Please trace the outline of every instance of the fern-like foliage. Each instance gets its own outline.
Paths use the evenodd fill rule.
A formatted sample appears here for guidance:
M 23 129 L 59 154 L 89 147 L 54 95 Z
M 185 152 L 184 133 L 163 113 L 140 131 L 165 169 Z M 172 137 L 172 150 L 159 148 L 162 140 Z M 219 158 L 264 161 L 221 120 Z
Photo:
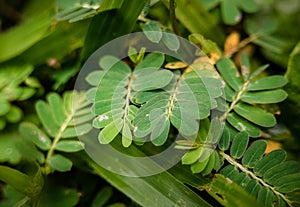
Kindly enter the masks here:
M 109 143 L 116 137 L 118 133 L 122 133 L 122 140 L 123 146 L 129 146 L 133 139 L 138 142 L 145 141 L 149 135 L 152 143 L 159 146 L 165 143 L 172 125 L 177 129 L 181 135 L 187 138 L 196 137 L 199 128 L 198 120 L 204 119 L 210 115 L 210 110 L 217 107 L 216 97 L 219 97 L 222 93 L 222 83 L 216 76 L 215 71 L 205 68 L 205 64 L 193 64 L 183 72 L 177 71 L 173 73 L 165 69 L 159 69 L 164 62 L 164 55 L 157 53 L 150 53 L 135 67 L 133 71 L 124 62 L 112 57 L 105 57 L 100 60 L 100 66 L 105 70 L 92 72 L 86 79 L 92 85 L 97 86 L 96 88 L 90 89 L 89 94 L 90 99 L 93 103 L 93 111 L 96 117 L 93 123 L 96 128 L 102 129 L 99 134 L 99 143 Z
M 242 72 L 241 74 L 231 60 L 223 58 L 217 62 L 217 67 L 220 73 L 226 82 L 225 89 L 225 94 L 228 105 L 224 113 L 219 122 L 226 119 L 224 131 L 220 130 L 220 125 L 214 118 L 211 122 L 208 134 L 204 137 L 201 129 L 198 134 L 206 139 L 199 139 L 194 143 L 189 143 L 185 141 L 177 142 L 177 148 L 188 148 L 192 149 L 183 156 L 181 163 L 191 165 L 191 170 L 195 173 L 200 173 L 205 176 L 215 170 L 238 184 L 265 206 L 295 206 L 299 205 L 298 197 L 300 188 L 299 177 L 300 167 L 298 163 L 294 161 L 285 161 L 286 157 L 286 153 L 282 150 L 276 150 L 264 156 L 267 144 L 264 140 L 258 140 L 250 144 L 249 137 L 260 137 L 260 127 L 270 127 L 275 125 L 276 121 L 274 115 L 265 111 L 257 104 L 267 104 L 280 102 L 288 96 L 282 89 L 277 89 L 286 84 L 286 79 L 281 76 L 270 76 L 258 79 L 257 77 L 262 71 L 266 69 L 266 65 L 249 74 L 250 68 L 248 59 L 242 55 Z M 212 132 L 216 133 L 221 132 L 221 138 L 216 145 L 209 145 L 206 143 L 211 143 L 210 139 Z
M 37 89 L 40 85 L 40 84 L 36 78 L 30 76 L 33 70 L 33 66 L 31 65 L 13 66 L 9 64 L 0 66 L 0 130 L 4 129 L 7 123 L 15 123 L 19 122 L 22 118 L 23 114 L 22 110 L 16 105 L 13 103 L 23 101 L 28 99 L 36 93 Z
M 47 97 L 47 102 L 41 100 L 36 103 L 36 108 L 38 116 L 42 124 L 43 129 L 30 122 L 24 122 L 20 124 L 19 131 L 25 139 L 33 143 L 41 150 L 46 152 L 46 157 L 39 161 L 44 164 L 44 173 L 47 174 L 55 170 L 60 171 L 67 171 L 71 169 L 72 165 L 72 161 L 57 152 L 76 152 L 82 150 L 84 146 L 76 137 L 89 132 L 93 128 L 89 122 L 92 118 L 89 107 L 87 111 L 86 106 L 90 105 L 89 104 L 86 99 L 84 93 L 72 92 L 67 92 L 61 97 L 55 93 L 50 93 Z
M 106 56 L 100 59 L 99 63 L 101 70 L 92 71 L 85 80 L 94 87 L 88 91 L 88 98 L 92 103 L 92 109 L 94 117 L 93 126 L 99 130 L 98 141 L 103 144 L 108 144 L 121 134 L 123 147 L 127 147 L 134 143 L 138 145 L 149 140 L 156 146 L 163 145 L 174 131 L 182 136 L 177 141 L 176 149 L 189 149 L 182 158 L 182 164 L 190 166 L 193 173 L 200 173 L 204 176 L 214 173 L 226 176 L 221 183 L 226 179 L 244 188 L 244 194 L 249 193 L 249 197 L 256 198 L 257 202 L 267 206 L 290 206 L 298 204 L 297 196 L 300 188 L 299 180 L 299 163 L 291 161 L 285 161 L 286 155 L 283 150 L 277 150 L 265 155 L 266 144 L 264 140 L 251 141 L 250 137 L 260 137 L 262 127 L 273 127 L 276 123 L 275 116 L 262 107 L 282 101 L 288 96 L 281 88 L 288 81 L 282 76 L 270 76 L 259 78 L 267 66 L 263 66 L 251 73 L 249 60 L 245 55 L 241 56 L 241 68 L 240 72 L 229 58 L 220 58 L 216 64 L 218 72 L 207 62 L 197 60 L 186 68 L 176 67 L 176 64 L 185 65 L 177 62 L 166 63 L 163 53 L 150 53 L 146 55 L 141 48 L 140 55 L 135 55 L 136 51 L 132 47 L 129 51 L 132 64 L 111 56 Z M 217 187 L 212 182 L 206 186 Z M 162 68 L 164 64 L 172 71 Z M 212 109 L 218 113 L 212 114 Z M 129 66 L 133 64 L 133 69 Z
M 262 66 L 250 75 L 249 73 L 250 67 L 248 59 L 243 55 L 242 67 L 242 73 L 240 73 L 231 60 L 226 58 L 220 59 L 217 63 L 217 67 L 221 75 L 226 82 L 225 91 L 225 95 L 229 105 L 224 115 L 224 117 L 230 125 L 240 131 L 245 131 L 252 137 L 260 137 L 260 130 L 258 126 L 265 127 L 271 127 L 276 124 L 276 120 L 273 114 L 269 113 L 257 105 L 260 104 L 264 104 L 277 103 L 282 101 L 287 97 L 287 93 L 281 89 L 278 89 L 287 83 L 286 79 L 282 76 L 277 75 L 265 77 L 257 80 L 257 76 L 267 68 L 267 66 Z
M 99 142 L 105 144 L 110 143 L 121 131 L 122 135 L 122 142 L 123 146 L 128 147 L 132 142 L 133 138 L 133 127 L 132 122 L 136 112 L 137 108 L 131 101 L 134 97 L 135 92 L 152 90 L 161 88 L 167 85 L 171 80 L 173 75 L 170 71 L 164 70 L 159 70 L 164 61 L 164 55 L 159 53 L 154 53 L 149 55 L 135 67 L 134 71 L 126 64 L 124 62 L 113 57 L 107 56 L 100 61 L 100 65 L 105 71 L 96 71 L 96 74 L 91 74 L 87 79 L 89 83 L 93 84 L 98 87 L 90 90 L 90 99 L 93 103 L 93 111 L 97 117 L 94 119 L 93 124 L 95 128 L 103 128 L 99 134 Z M 94 79 L 101 76 L 101 80 L 93 80 Z
M 276 150 L 266 155 L 263 155 L 266 149 L 266 142 L 263 140 L 258 140 L 254 142 L 247 148 L 249 138 L 246 132 L 241 132 L 234 137 L 230 150 L 230 155 L 220 151 L 221 156 L 230 164 L 220 170 L 220 173 L 237 183 L 266 206 L 299 206 L 298 195 L 299 197 L 300 184 L 299 180 L 300 176 L 300 168 L 299 163 L 292 161 L 285 161 L 286 157 L 285 151 L 281 150 Z

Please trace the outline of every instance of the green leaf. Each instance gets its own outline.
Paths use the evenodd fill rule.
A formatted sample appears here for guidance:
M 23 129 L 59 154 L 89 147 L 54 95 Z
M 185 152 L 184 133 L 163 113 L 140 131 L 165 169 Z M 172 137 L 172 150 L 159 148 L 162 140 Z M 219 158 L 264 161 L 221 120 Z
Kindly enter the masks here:
M 263 176 L 264 173 L 269 169 L 279 164 L 284 161 L 285 161 L 286 157 L 287 156 L 285 151 L 283 150 L 275 150 L 271 152 L 263 157 L 262 159 L 257 162 L 254 168 L 254 172 L 259 176 Z
M 151 53 L 147 55 L 146 55 L 144 59 L 140 62 L 138 64 L 135 68 L 135 72 L 136 71 L 149 68 L 157 69 L 157 70 L 161 68 L 165 60 L 165 57 L 163 53 Z
M 278 181 L 274 183 L 275 187 L 275 189 L 281 192 L 286 193 L 287 193 L 299 190 L 300 188 L 300 172 L 299 172 L 297 173 L 296 173 L 284 176 L 279 179 L 278 180 Z
M 243 166 L 250 168 L 254 168 L 254 167 L 256 164 L 262 157 L 266 149 L 267 145 L 265 141 L 263 140 L 258 140 L 251 144 L 250 146 L 245 153 L 243 157 L 242 162 Z
M 155 175 L 144 177 L 135 177 L 135 178 L 124 176 L 119 175 L 106 170 L 95 163 L 89 159 L 87 161 L 97 174 L 98 174 L 119 190 L 124 193 L 130 198 L 136 202 L 140 205 L 145 206 L 154 206 L 158 204 L 162 206 L 174 206 L 178 205 L 195 206 L 199 206 L 207 207 L 212 206 L 206 202 L 206 201 L 196 194 L 189 188 L 181 182 L 173 175 L 166 171 Z M 127 168 L 133 163 L 117 163 L 121 168 L 130 170 L 134 175 L 140 175 L 140 168 Z M 141 167 L 147 170 L 150 166 L 146 165 Z M 160 185 L 162 180 L 164 180 L 164 185 Z M 92 146 L 92 143 L 88 144 L 88 147 Z M 104 155 L 108 152 L 104 152 L 103 151 Z M 119 150 L 123 148 L 117 149 Z
M 108 186 L 106 186 L 102 188 L 97 194 L 93 200 L 92 205 L 91 207 L 101 207 L 105 205 L 113 195 L 113 191 L 112 187 Z
M 259 202 L 252 196 L 236 183 L 220 174 L 216 174 L 213 179 L 211 183 L 206 187 L 207 192 L 217 200 L 221 205 L 230 207 L 237 206 L 253 207 L 254 206 L 260 207 L 264 206 Z
M 21 193 L 16 190 L 11 186 L 9 185 L 7 185 L 3 187 L 3 197 L 6 198 L 2 200 L 0 204 L 0 207 L 11 207 L 15 205 L 20 203 L 25 204 L 21 206 L 23 207 L 30 207 L 30 203 L 28 202 L 30 199 L 30 198 Z
M 58 13 L 55 16 L 58 20 L 63 21 L 67 20 L 72 23 L 78 21 L 88 18 L 90 18 L 98 13 L 109 10 L 113 9 L 117 9 L 121 7 L 123 0 L 119 1 L 115 0 L 105 0 L 101 1 L 88 2 L 88 1 L 79 3 L 75 1 L 72 5 L 70 3 L 63 7 L 59 7 L 63 10 Z
M 33 1 L 33 3 L 30 3 L 31 7 L 33 4 L 40 5 L 36 9 L 40 12 L 35 12 L 31 11 L 31 15 L 26 18 L 18 25 L 7 31 L 0 34 L 0 43 L 1 47 L 0 58 L 0 62 L 3 62 L 12 58 L 20 54 L 33 45 L 46 36 L 50 32 L 49 28 L 51 24 L 52 20 L 51 18 L 52 14 L 52 9 L 54 9 L 54 6 L 52 2 L 46 1 L 42 3 Z
M 63 125 L 67 117 L 65 111 L 63 103 L 63 101 L 60 96 L 56 93 L 51 93 L 47 95 L 47 100 L 49 104 L 49 106 L 52 110 L 54 119 L 55 119 L 57 125 L 59 126 Z
M 124 0 L 120 8 L 115 10 L 111 10 L 104 12 L 102 12 L 94 17 L 89 25 L 88 31 L 86 35 L 84 46 L 82 50 L 82 62 L 85 62 L 92 53 L 100 47 L 110 41 L 116 38 L 130 33 L 136 24 L 136 20 L 143 9 L 145 4 L 146 4 L 147 0 Z M 114 18 L 111 17 L 114 16 Z
M 233 112 L 234 113 L 230 113 L 227 117 L 227 121 L 235 128 L 240 131 L 244 131 L 248 133 L 250 137 L 259 137 L 260 135 L 260 129 L 258 128 L 254 125 L 244 119 Z
M 102 78 L 105 73 L 102 71 L 94 71 L 90 73 L 89 73 L 86 78 L 86 80 L 90 85 L 94 86 L 98 86 Z
M 100 133 L 98 138 L 99 138 L 100 143 L 110 143 L 116 136 L 119 132 L 123 131 L 124 133 L 122 139 L 124 146 L 128 146 L 131 143 L 133 126 L 131 123 L 135 113 L 137 111 L 131 102 L 136 91 L 143 91 L 157 89 L 166 86 L 171 80 L 173 75 L 172 72 L 165 70 L 158 70 L 164 60 L 164 55 L 160 53 L 148 54 L 138 65 L 136 69 L 132 72 L 128 65 L 121 61 L 116 63 L 114 58 L 106 59 L 105 65 L 109 65 L 112 60 L 115 64 L 110 67 L 102 78 L 96 92 L 93 102 L 92 110 L 97 117 L 94 119 L 93 124 L 95 128 L 104 128 Z M 169 131 L 167 125 L 164 126 L 162 131 L 157 131 L 157 136 L 161 136 L 162 139 L 155 139 L 158 137 L 151 137 L 158 142 L 155 144 L 157 144 L 164 140 Z
M 220 140 L 218 144 L 219 149 L 223 151 L 227 150 L 229 148 L 231 139 L 230 132 L 228 128 L 226 127 L 225 127 L 222 135 Z
M 47 150 L 50 149 L 51 143 L 51 141 L 49 137 L 41 130 L 35 125 L 29 122 L 24 122 L 20 124 L 19 129 L 20 132 L 25 139 L 32 142 L 41 149 L 43 150 Z
M 116 9 L 120 8 L 122 6 L 123 2 L 123 0 L 119 1 L 121 0 L 103 0 L 100 6 L 100 7 L 97 12 L 102 12 L 107 10 Z
M 204 176 L 209 175 L 214 168 L 216 160 L 216 158 L 219 158 L 215 156 L 215 153 L 214 153 L 209 157 L 207 165 L 206 164 L 205 169 L 200 173 Z
M 214 53 L 217 55 L 222 56 L 222 54 L 221 50 L 216 43 L 208 39 L 206 39 L 200 34 L 192 34 L 189 36 L 189 40 L 193 43 L 196 44 L 200 44 L 201 48 L 201 49 L 205 54 L 209 54 Z
M 134 72 L 134 74 L 137 78 L 134 82 L 132 86 L 133 90 L 138 91 L 142 91 L 151 90 L 164 87 L 165 86 L 171 81 L 173 76 L 171 72 L 167 70 L 162 70 L 156 71 L 158 70 L 153 70 L 153 68 L 144 68 L 143 70 L 139 70 Z
M 0 180 L 10 185 L 18 191 L 30 197 L 32 196 L 30 190 L 31 192 L 32 184 L 32 179 L 27 175 L 19 171 L 9 167 L 5 166 L 0 166 Z
M 178 38 L 175 34 L 170 32 L 171 31 L 165 31 L 167 32 L 163 32 L 162 41 L 167 47 L 170 50 L 176 52 L 180 47 L 180 43 Z
M 78 191 L 75 189 L 65 187 L 60 185 L 60 183 L 53 181 L 55 180 L 50 180 L 46 185 L 41 193 L 41 194 L 38 201 L 44 207 L 62 206 L 67 207 L 73 207 L 77 205 L 80 199 L 80 195 Z
M 244 78 L 244 80 L 248 80 L 249 79 L 250 69 L 251 68 L 250 61 L 246 54 L 244 53 L 242 53 L 241 56 L 241 72 Z
M 67 127 L 63 132 L 61 135 L 62 138 L 71 138 L 81 136 L 87 133 L 92 129 L 92 125 L 89 123 L 85 123 L 83 124 L 79 124 L 73 127 Z M 89 119 L 87 120 L 91 120 L 92 117 L 90 116 L 88 116 Z
M 236 67 L 232 61 L 230 59 L 226 58 L 222 58 L 218 60 L 217 64 L 217 68 L 226 82 L 230 87 L 236 91 L 239 91 L 242 85 L 242 81 L 239 73 Z
M 55 137 L 56 135 L 59 131 L 59 127 L 56 123 L 53 112 L 51 110 L 48 104 L 43 101 L 39 100 L 36 104 L 36 108 L 38 116 L 46 130 L 46 131 L 50 136 Z
M 202 148 L 197 148 L 197 149 L 189 151 L 190 152 L 184 153 L 186 154 L 182 157 L 181 162 L 182 160 L 182 164 L 187 165 L 189 165 L 197 161 L 199 158 L 201 154 Z
M 232 144 L 230 150 L 230 154 L 233 158 L 238 159 L 242 157 L 247 148 L 249 140 L 248 134 L 245 132 L 239 132 L 234 138 L 232 142 Z
M 56 154 L 51 157 L 50 158 L 48 161 L 49 165 L 55 170 L 62 172 L 68 171 L 71 170 L 72 165 L 72 161 L 65 157 L 59 154 Z
M 274 196 L 273 192 L 269 189 L 264 187 L 262 187 L 258 192 L 257 200 L 264 204 L 265 206 L 269 206 L 272 205 L 273 198 Z
M 4 94 L 3 96 L 0 92 L 0 116 L 2 116 L 8 113 L 10 109 L 11 106 L 9 102 L 5 99 Z
M 245 1 L 237 1 L 238 3 L 239 8 L 243 9 L 245 12 L 252 13 L 256 12 L 259 8 L 258 7 L 258 3 L 254 0 L 249 0 Z
M 168 86 L 164 88 L 164 91 L 158 91 L 158 94 L 152 98 L 139 109 L 133 123 L 136 128 L 135 132 L 135 136 L 139 137 L 143 137 L 149 134 L 155 133 L 154 129 L 156 126 L 155 119 L 149 119 L 150 115 L 159 117 L 164 116 L 165 119 L 178 129 L 180 134 L 186 137 L 195 137 L 198 131 L 198 124 L 196 120 L 206 118 L 209 114 L 211 106 L 210 96 L 205 85 L 202 81 L 198 73 L 194 71 L 174 76 L 172 81 Z
M 162 31 L 159 24 L 155 21 L 151 20 L 142 25 L 142 29 L 145 34 L 149 40 L 155 43 L 157 43 L 162 39 L 163 35 Z
M 122 120 L 120 119 L 118 119 L 114 121 L 109 123 L 99 134 L 98 139 L 101 144 L 107 144 L 111 142 L 119 133 L 121 128 L 122 128 Z
M 288 95 L 285 91 L 281 89 L 277 89 L 277 90 L 266 91 L 258 92 L 247 92 L 242 95 L 241 100 L 248 103 L 269 104 L 272 103 L 277 103 L 282 101 L 286 99 Z
M 268 113 L 262 109 L 257 107 L 252 106 L 247 104 L 240 103 L 236 105 L 233 110 L 238 114 L 248 120 L 258 125 L 265 127 L 271 127 L 275 125 L 276 124 L 276 120 L 273 114 Z
M 82 142 L 80 141 L 75 140 L 71 140 L 69 141 L 59 141 L 55 146 L 55 150 L 56 150 L 64 152 L 75 152 L 80 151 L 84 149 L 84 146 Z
M 274 75 L 272 76 L 268 76 L 257 80 L 253 82 L 250 82 L 249 87 L 248 85 L 248 90 L 251 91 L 264 90 L 275 89 L 283 86 L 287 84 L 287 79 L 283 76 L 278 75 Z
M 223 0 L 225 1 L 221 1 L 221 5 L 222 17 L 225 24 L 233 25 L 237 23 L 241 20 L 242 16 L 240 11 L 239 10 L 236 4 L 238 1 L 232 0 Z
M 223 45 L 225 38 L 225 36 L 219 24 L 218 18 L 214 15 L 204 8 L 199 0 L 182 0 L 177 2 L 176 3 L 176 18 L 189 30 L 191 34 L 201 34 L 207 38 L 215 42 L 219 45 Z M 163 0 L 163 3 L 169 8 L 169 1 Z
M 162 113 L 161 113 L 156 116 L 155 114 L 155 120 L 152 122 L 154 125 L 153 129 L 152 127 L 152 132 L 150 137 L 153 144 L 157 146 L 159 146 L 163 145 L 166 141 L 169 133 L 170 127 L 170 122 L 166 119 L 164 114 Z M 153 113 L 152 112 L 149 116 L 151 120 L 152 117 L 151 117 Z M 160 111 L 162 110 L 158 110 L 158 112 Z
M 272 184 L 276 183 L 278 179 L 281 179 L 281 177 L 291 174 L 300 172 L 300 167 L 298 163 L 294 161 L 286 161 L 274 166 L 266 171 L 263 175 L 264 181 L 265 179 L 268 183 Z
M 198 161 L 194 163 L 191 165 L 191 169 L 192 173 L 199 173 L 203 171 L 206 167 L 208 164 L 210 159 L 208 157 L 207 159 L 202 161 Z
M 23 116 L 23 112 L 19 107 L 12 105 L 10 108 L 9 112 L 5 115 L 6 118 L 8 122 L 15 123 L 19 122 Z

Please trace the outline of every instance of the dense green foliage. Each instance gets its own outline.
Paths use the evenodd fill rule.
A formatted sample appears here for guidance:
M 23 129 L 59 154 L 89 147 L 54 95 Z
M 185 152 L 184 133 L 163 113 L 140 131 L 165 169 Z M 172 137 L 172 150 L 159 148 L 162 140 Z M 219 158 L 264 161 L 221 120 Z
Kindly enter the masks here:
M 105 0 L 82 1 L 76 0 L 22 1 L 1 1 L 0 17 L 0 207 L 21 206 L 119 206 L 300 206 L 299 123 L 299 84 L 300 30 L 296 27 L 299 22 L 300 4 L 297 0 L 282 1 L 278 0 L 259 1 L 249 0 Z M 197 51 L 191 63 L 160 52 L 147 52 L 147 46 L 136 48 L 129 44 L 126 50 L 129 56 L 123 60 L 110 54 L 98 59 L 98 67 L 83 77 L 90 89 L 83 91 L 74 90 L 75 80 L 84 63 L 95 50 L 106 43 L 130 32 L 142 32 L 151 43 L 164 45 L 171 53 L 180 54 L 183 43 L 179 36 L 198 46 L 204 53 Z M 109 171 L 88 156 L 84 149 L 94 150 L 98 144 L 109 145 L 128 156 L 147 157 L 162 152 L 171 146 L 180 157 L 181 161 L 167 170 L 162 167 L 172 162 L 171 157 L 164 157 L 161 163 L 148 162 L 135 167 L 135 161 L 122 162 L 105 148 L 97 154 L 97 159 L 104 159 L 133 177 L 122 176 Z M 153 168 L 160 169 L 160 173 L 144 177 L 145 172 L 152 172 Z M 98 139 L 91 139 L 94 131 Z

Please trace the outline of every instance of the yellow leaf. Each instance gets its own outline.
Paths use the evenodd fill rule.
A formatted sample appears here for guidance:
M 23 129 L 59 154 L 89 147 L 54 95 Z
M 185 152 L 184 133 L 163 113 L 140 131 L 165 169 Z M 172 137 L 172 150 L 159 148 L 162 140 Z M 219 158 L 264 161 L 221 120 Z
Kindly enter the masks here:
M 275 141 L 269 140 L 267 140 L 267 147 L 265 151 L 265 154 L 267 154 L 277 149 L 282 149 L 282 147 L 281 143 Z
M 188 67 L 188 64 L 183 62 L 177 61 L 179 62 L 171 62 L 166 64 L 165 67 L 165 68 L 170 69 L 182 69 Z

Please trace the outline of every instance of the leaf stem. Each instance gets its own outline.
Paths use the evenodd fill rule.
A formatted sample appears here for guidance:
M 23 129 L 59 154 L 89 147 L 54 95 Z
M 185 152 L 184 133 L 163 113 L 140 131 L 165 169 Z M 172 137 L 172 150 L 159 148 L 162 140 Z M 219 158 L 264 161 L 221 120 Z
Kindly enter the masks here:
M 176 100 L 176 96 L 178 92 L 178 88 L 179 88 L 182 77 L 182 75 L 180 75 L 177 80 L 171 93 L 172 93 L 169 99 L 168 103 L 168 107 L 166 111 L 166 119 L 169 119 L 171 117 L 173 108 L 174 108 L 174 104 Z
M 277 191 L 276 190 L 275 188 L 267 183 L 261 178 L 259 177 L 254 173 L 247 168 L 245 167 L 230 156 L 228 155 L 223 151 L 219 151 L 219 154 L 232 165 L 236 167 L 241 171 L 245 173 L 249 176 L 257 181 L 262 185 L 265 187 L 269 188 L 273 193 L 281 198 L 290 206 L 292 206 L 292 205 L 291 201 L 287 198 L 281 193 Z
M 72 119 L 74 112 L 72 109 L 72 113 L 68 116 L 67 117 L 63 124 L 61 126 L 53 141 L 53 142 L 47 154 L 45 162 L 45 174 L 48 175 L 51 171 L 51 167 L 49 165 L 49 161 L 53 154 L 56 146 L 59 141 L 61 138 L 62 134 L 65 130 Z
M 247 90 L 248 86 L 249 86 L 250 82 L 248 79 L 242 86 L 238 93 L 237 93 L 233 99 L 233 100 L 230 105 L 226 111 L 222 116 L 220 119 L 221 122 L 225 121 L 227 117 L 229 114 L 240 100 L 242 96 Z
M 29 201 L 31 199 L 27 196 L 22 199 L 16 204 L 14 205 L 17 207 L 21 207 Z
M 129 81 L 127 87 L 126 95 L 125 104 L 124 110 L 123 123 L 124 125 L 126 122 L 126 121 L 128 118 L 130 103 L 131 92 L 132 90 L 133 82 L 135 79 L 134 75 L 133 74 L 132 72 L 129 77 Z
M 176 4 L 175 0 L 170 0 L 169 5 L 169 13 L 172 26 L 173 30 L 175 34 L 180 36 L 180 33 L 178 28 L 177 25 L 176 17 L 175 12 Z

